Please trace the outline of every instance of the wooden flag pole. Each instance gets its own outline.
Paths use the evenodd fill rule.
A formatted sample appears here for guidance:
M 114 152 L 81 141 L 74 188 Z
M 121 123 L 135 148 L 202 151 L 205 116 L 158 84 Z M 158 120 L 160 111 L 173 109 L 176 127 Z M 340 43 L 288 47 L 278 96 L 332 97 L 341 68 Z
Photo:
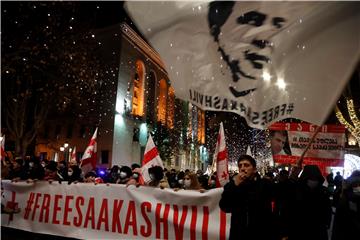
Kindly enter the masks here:
M 320 130 L 321 128 L 321 126 L 317 126 L 317 127 L 311 139 L 306 147 L 300 157 L 296 162 L 295 167 L 294 165 L 291 171 L 290 177 L 293 178 L 297 178 L 300 173 L 302 169 L 302 165 L 303 163 L 304 157 L 306 153 L 312 144 L 313 141 Z

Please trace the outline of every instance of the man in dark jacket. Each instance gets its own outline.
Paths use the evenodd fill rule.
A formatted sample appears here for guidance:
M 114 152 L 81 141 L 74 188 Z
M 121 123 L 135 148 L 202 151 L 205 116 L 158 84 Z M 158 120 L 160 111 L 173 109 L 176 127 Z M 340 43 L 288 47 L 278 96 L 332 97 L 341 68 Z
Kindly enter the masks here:
M 245 240 L 249 239 L 254 240 L 265 240 L 278 239 L 274 225 L 275 221 L 272 211 L 273 189 L 272 184 L 267 180 L 261 179 L 257 172 L 256 166 L 256 162 L 250 155 L 243 155 L 239 157 L 238 162 L 239 174 L 235 175 L 231 181 L 224 186 L 224 190 L 219 205 L 224 212 L 231 213 L 231 218 L 230 239 L 240 239 Z

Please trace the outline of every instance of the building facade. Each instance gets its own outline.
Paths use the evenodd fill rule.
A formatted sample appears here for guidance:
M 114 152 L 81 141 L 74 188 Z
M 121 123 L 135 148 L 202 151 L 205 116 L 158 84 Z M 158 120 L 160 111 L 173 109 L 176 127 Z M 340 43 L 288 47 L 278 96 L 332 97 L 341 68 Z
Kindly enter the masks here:
M 159 150 L 165 166 L 179 168 L 199 168 L 206 164 L 207 156 L 202 147 L 205 143 L 205 116 L 204 112 L 189 104 L 176 98 L 174 90 L 171 86 L 164 64 L 157 53 L 126 24 L 122 24 L 122 50 L 121 54 L 115 112 L 113 147 L 113 164 L 128 165 L 135 162 L 141 164 L 148 136 L 151 134 Z
M 35 153 L 43 158 L 52 159 L 56 158 L 60 160 L 69 159 L 70 152 L 75 146 L 77 151 L 77 159 L 80 159 L 96 127 L 98 127 L 97 154 L 99 167 L 110 167 L 114 165 L 130 165 L 134 163 L 141 164 L 149 134 L 151 134 L 158 148 L 165 166 L 180 169 L 205 169 L 208 161 L 208 153 L 205 147 L 205 113 L 189 103 L 176 98 L 174 90 L 171 86 L 164 64 L 157 53 L 133 30 L 124 22 L 121 26 L 121 35 L 120 39 L 121 49 L 116 95 L 113 100 L 111 116 L 99 122 L 86 116 L 78 118 L 71 118 L 65 117 L 48 120 L 36 141 Z

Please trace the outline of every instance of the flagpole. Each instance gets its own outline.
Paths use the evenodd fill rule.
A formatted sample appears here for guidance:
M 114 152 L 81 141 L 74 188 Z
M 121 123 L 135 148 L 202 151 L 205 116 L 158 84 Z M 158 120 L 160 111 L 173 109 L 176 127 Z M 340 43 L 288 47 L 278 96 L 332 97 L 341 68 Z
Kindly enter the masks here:
M 317 126 L 316 130 L 308 144 L 304 150 L 300 157 L 296 162 L 295 166 L 292 167 L 290 175 L 290 178 L 294 179 L 298 179 L 297 178 L 300 173 L 302 169 L 302 165 L 304 158 L 305 155 L 308 150 L 312 144 L 313 141 L 320 130 L 321 127 L 319 126 Z
M 297 159 L 296 166 L 301 168 L 302 166 L 303 159 L 306 153 L 310 147 L 312 145 L 313 141 L 320 130 L 321 126 L 317 126 L 317 127 L 314 134 L 313 135 L 311 139 L 306 147 L 298 160 Z

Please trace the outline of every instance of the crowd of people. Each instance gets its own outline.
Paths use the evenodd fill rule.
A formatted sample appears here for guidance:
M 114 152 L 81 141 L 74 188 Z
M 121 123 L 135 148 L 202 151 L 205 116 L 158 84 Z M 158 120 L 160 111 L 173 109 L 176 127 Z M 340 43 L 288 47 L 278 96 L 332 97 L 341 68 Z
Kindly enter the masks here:
M 293 167 L 290 172 L 284 169 L 276 173 L 270 171 L 261 177 L 256 168 L 256 161 L 251 156 L 243 155 L 238 160 L 238 172 L 230 172 L 230 181 L 225 185 L 219 205 L 222 210 L 232 214 L 230 233 L 230 239 L 261 239 L 306 239 L 327 240 L 332 216 L 335 215 L 332 231 L 332 240 L 347 239 L 354 239 L 360 231 L 360 170 L 355 171 L 348 179 L 343 179 L 339 173 L 334 177 L 331 173 L 324 179 L 317 165 L 309 165 L 302 167 Z M 195 172 L 188 169 L 184 171 L 168 170 L 158 166 L 150 167 L 148 171 L 151 180 L 145 183 L 141 181 L 141 168 L 137 163 L 130 166 L 119 166 L 115 165 L 102 174 L 98 174 L 98 171 L 91 171 L 83 175 L 80 167 L 76 161 L 64 162 L 48 161 L 33 157 L 24 159 L 18 158 L 11 161 L 7 159 L 2 161 L 1 172 L 2 179 L 9 179 L 14 182 L 21 181 L 34 182 L 32 181 L 65 182 L 70 185 L 80 182 L 98 184 L 108 184 L 143 185 L 162 188 L 170 188 L 175 191 L 184 190 L 193 190 L 203 192 L 216 187 L 216 172 L 209 176 L 199 169 Z M 8 209 L 2 205 L 2 213 L 11 213 L 15 209 Z
M 329 174 L 327 188 L 325 183 L 325 179 L 317 165 L 294 165 L 289 173 L 287 170 L 281 170 L 275 179 L 273 174 L 266 174 L 263 178 L 257 173 L 256 162 L 251 156 L 243 155 L 238 160 L 239 172 L 225 185 L 219 205 L 222 210 L 231 214 L 230 239 L 258 240 L 262 239 L 319 240 L 328 240 L 330 232 L 332 240 L 345 240 L 358 239 L 360 231 L 360 171 L 356 169 L 348 179 L 343 180 L 339 172 L 334 179 Z M 333 227 L 330 226 L 334 215 Z M 332 193 L 329 188 L 336 188 Z
M 114 165 L 101 174 L 96 170 L 83 174 L 77 161 L 68 161 L 70 162 L 61 161 L 57 162 L 53 161 L 41 160 L 37 157 L 25 158 L 27 159 L 17 158 L 11 161 L 8 159 L 2 160 L 1 173 L 2 179 L 8 179 L 14 182 L 21 181 L 33 182 L 34 181 L 43 180 L 51 182 L 56 181 L 61 182 L 65 181 L 69 184 L 75 184 L 79 182 L 99 184 L 99 183 L 118 184 L 135 185 L 139 186 L 141 184 L 154 187 L 167 188 L 171 188 L 177 191 L 181 189 L 204 191 L 216 187 L 215 180 L 215 174 L 209 177 L 200 170 L 194 172 L 187 169 L 184 171 L 178 171 L 174 169 L 168 170 L 158 166 L 154 166 L 148 169 L 151 181 L 143 183 L 140 180 L 141 170 L 140 165 L 135 163 L 130 166 L 122 166 Z

